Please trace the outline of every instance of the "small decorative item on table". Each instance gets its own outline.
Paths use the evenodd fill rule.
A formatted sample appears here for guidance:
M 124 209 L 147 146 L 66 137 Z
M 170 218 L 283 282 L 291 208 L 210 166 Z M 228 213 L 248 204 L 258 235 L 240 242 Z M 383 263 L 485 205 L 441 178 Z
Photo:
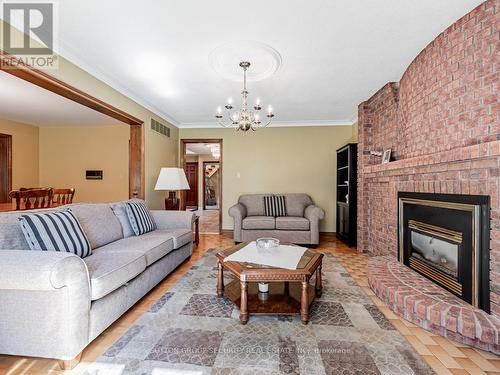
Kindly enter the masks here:
M 257 248 L 261 250 L 262 251 L 268 251 L 278 247 L 280 243 L 281 242 L 277 239 L 273 238 L 260 238 L 256 240 L 256 242 Z M 258 283 L 258 289 L 260 293 L 268 293 L 269 291 L 269 284 L 266 282 L 262 282 Z
M 260 238 L 256 240 L 256 244 L 259 249 L 272 250 L 270 249 L 276 248 L 280 245 L 280 241 L 278 239 L 274 238 Z
M 384 150 L 382 158 L 382 164 L 385 164 L 390 162 L 391 158 L 391 149 L 388 149 Z

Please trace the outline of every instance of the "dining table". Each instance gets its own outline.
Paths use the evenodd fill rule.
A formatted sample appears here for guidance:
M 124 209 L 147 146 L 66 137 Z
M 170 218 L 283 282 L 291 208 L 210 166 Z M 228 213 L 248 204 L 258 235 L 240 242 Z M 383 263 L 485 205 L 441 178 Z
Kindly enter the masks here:
M 16 211 L 16 206 L 15 202 L 11 202 L 13 203 L 0 203 L 0 212 L 3 212 Z M 53 203 L 49 208 L 52 208 L 60 206 L 60 204 Z

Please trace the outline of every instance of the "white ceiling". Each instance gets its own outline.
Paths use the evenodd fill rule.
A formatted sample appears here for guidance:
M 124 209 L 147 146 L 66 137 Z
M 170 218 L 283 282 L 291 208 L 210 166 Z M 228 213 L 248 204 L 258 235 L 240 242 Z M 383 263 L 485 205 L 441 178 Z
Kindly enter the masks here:
M 449 25 L 483 1 L 477 0 L 380 0 L 363 1 L 343 0 L 255 0 L 251 2 L 239 0 L 202 1 L 198 0 L 169 1 L 137 0 L 65 0 L 59 2 L 59 30 L 61 54 L 180 127 L 208 127 L 214 125 L 214 110 L 230 96 L 239 104 L 241 85 L 218 73 L 209 63 L 212 52 L 225 43 L 246 40 L 264 43 L 277 51 L 281 59 L 281 65 L 274 75 L 264 80 L 248 83 L 251 100 L 259 96 L 265 105 L 272 104 L 276 114 L 276 125 L 329 125 L 351 123 L 356 117 L 358 104 L 369 97 L 385 83 L 400 79 L 406 67 L 424 47 Z
M 121 124 L 122 123 L 112 118 L 65 98 L 32 84 L 5 72 L 0 71 L 0 118 L 32 125 L 37 126 L 57 127 L 62 126 L 99 126 Z
M 186 145 L 186 154 L 189 155 L 211 155 L 212 151 L 211 147 L 215 147 L 220 148 L 219 144 L 194 143 L 189 143 L 187 144 Z

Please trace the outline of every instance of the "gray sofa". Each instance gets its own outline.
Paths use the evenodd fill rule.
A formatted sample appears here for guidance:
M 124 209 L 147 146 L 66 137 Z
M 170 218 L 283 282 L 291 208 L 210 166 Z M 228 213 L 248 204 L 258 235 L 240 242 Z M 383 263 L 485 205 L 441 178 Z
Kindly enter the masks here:
M 229 214 L 234 220 L 234 241 L 239 242 L 252 241 L 262 237 L 272 237 L 277 238 L 281 241 L 298 244 L 308 244 L 315 245 L 319 244 L 319 221 L 324 218 L 325 213 L 323 209 L 316 207 L 308 194 L 278 194 L 286 197 L 287 216 L 277 217 L 265 216 L 264 197 L 269 196 L 274 194 L 247 194 L 239 197 L 238 203 L 229 209 Z
M 92 255 L 83 259 L 70 253 L 50 251 L 29 251 L 17 218 L 22 212 L 0 213 L 0 353 L 5 354 L 52 358 L 68 361 L 77 358 L 86 346 L 172 271 L 192 254 L 192 233 L 193 213 L 178 211 L 151 211 L 157 226 L 157 230 L 137 237 L 132 234 L 126 215 L 124 201 L 113 204 L 75 204 L 67 206 L 74 212 L 86 234 L 93 249 Z

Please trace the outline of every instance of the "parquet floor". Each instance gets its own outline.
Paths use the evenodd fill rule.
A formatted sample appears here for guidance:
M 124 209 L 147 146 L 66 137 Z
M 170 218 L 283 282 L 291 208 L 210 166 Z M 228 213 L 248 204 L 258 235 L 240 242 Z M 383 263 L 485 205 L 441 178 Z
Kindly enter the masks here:
M 352 276 L 379 307 L 386 316 L 408 340 L 419 354 L 431 365 L 438 375 L 491 375 L 496 374 L 500 375 L 500 357 L 460 344 L 430 333 L 398 317 L 385 307 L 369 288 L 365 272 L 368 255 L 358 254 L 335 239 L 334 235 L 323 235 L 320 246 L 316 250 L 322 252 L 330 252 L 337 257 Z M 173 273 L 169 276 L 88 346 L 83 353 L 82 362 L 72 371 L 66 374 L 80 374 L 120 336 L 130 327 L 135 320 L 139 317 L 182 276 L 203 253 L 206 249 L 216 247 L 228 247 L 233 245 L 233 241 L 227 235 L 201 235 L 199 245 L 195 250 L 191 259 L 182 265 Z M 55 360 L 0 355 L 0 374 L 13 375 L 23 374 L 28 375 L 49 374 L 54 375 L 63 373 Z

